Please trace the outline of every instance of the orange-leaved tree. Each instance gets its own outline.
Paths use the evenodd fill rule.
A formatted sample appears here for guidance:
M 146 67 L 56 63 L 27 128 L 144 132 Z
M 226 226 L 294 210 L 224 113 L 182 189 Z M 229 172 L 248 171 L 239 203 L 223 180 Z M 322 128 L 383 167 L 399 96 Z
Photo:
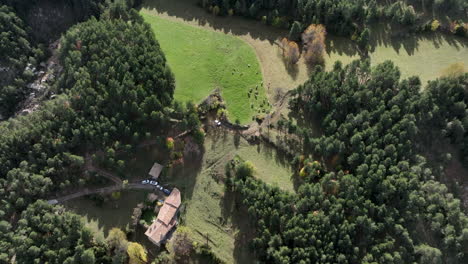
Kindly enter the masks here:
M 312 66 L 317 65 L 324 65 L 324 54 L 326 46 L 325 41 L 326 34 L 326 30 L 324 26 L 320 24 L 311 24 L 302 34 L 303 48 L 304 58 L 307 64 Z

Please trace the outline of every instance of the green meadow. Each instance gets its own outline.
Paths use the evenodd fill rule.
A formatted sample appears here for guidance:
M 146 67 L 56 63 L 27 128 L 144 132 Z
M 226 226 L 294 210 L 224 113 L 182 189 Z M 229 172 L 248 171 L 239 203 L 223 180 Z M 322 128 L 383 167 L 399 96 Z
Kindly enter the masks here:
M 229 117 L 232 121 L 239 119 L 243 124 L 251 121 L 253 116 L 269 109 L 262 83 L 262 73 L 255 53 L 249 45 L 237 37 L 208 30 L 173 21 L 160 17 L 144 8 L 141 13 L 145 20 L 150 24 L 175 76 L 176 82 L 175 99 L 182 101 L 193 101 L 198 104 L 215 89 L 219 89 L 226 102 Z

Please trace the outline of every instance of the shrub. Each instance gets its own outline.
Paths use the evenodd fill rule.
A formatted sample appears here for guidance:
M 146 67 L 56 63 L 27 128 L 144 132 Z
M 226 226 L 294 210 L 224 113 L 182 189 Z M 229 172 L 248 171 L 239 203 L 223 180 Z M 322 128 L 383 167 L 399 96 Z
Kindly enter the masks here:
M 203 128 L 199 128 L 199 129 L 194 131 L 193 136 L 194 139 L 197 144 L 201 146 L 202 145 L 203 145 L 205 137 L 205 130 L 204 132 Z
M 251 162 L 247 161 L 237 166 L 236 171 L 236 176 L 239 178 L 243 178 L 252 177 L 255 171 L 254 165 Z
M 212 14 L 218 16 L 220 13 L 220 8 L 218 6 L 214 6 L 212 10 Z
M 431 24 L 431 31 L 435 31 L 439 29 L 440 25 L 440 22 L 436 19 L 432 21 Z
M 174 139 L 172 137 L 168 137 L 166 140 L 166 148 L 171 151 L 172 149 L 173 151 L 174 145 Z

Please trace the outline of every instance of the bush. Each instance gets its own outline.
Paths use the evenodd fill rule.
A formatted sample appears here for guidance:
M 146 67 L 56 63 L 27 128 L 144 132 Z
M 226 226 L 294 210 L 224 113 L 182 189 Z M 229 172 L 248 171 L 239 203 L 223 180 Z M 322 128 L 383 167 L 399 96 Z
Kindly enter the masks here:
M 430 29 L 432 30 L 430 31 L 437 31 L 440 27 L 440 22 L 438 20 L 434 19 L 431 23 Z
M 166 140 L 166 148 L 170 151 L 172 151 L 174 148 L 174 139 L 172 137 L 168 137 Z
M 247 161 L 246 161 L 237 166 L 236 171 L 236 176 L 243 179 L 248 177 L 252 177 L 255 171 L 255 167 L 254 166 L 251 162 Z
M 204 144 L 205 136 L 205 130 L 204 132 L 203 128 L 199 128 L 193 132 L 193 137 L 196 143 L 201 146 Z

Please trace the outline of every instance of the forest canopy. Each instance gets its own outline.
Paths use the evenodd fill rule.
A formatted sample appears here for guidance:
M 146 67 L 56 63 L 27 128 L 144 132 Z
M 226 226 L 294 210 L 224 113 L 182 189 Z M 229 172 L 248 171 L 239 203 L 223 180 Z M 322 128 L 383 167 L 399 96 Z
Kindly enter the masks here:
M 106 150 L 117 142 L 128 143 L 136 142 L 155 129 L 163 127 L 168 120 L 164 108 L 171 107 L 174 88 L 174 79 L 150 27 L 137 19 L 127 21 L 110 18 L 101 20 L 93 19 L 75 26 L 66 33 L 61 40 L 60 59 L 64 69 L 56 84 L 56 91 L 61 95 L 46 103 L 38 110 L 26 116 L 16 118 L 0 123 L 0 220 L 1 235 L 0 250 L 0 263 L 8 263 L 14 255 L 18 263 L 111 263 L 104 245 L 96 244 L 89 231 L 80 224 L 77 216 L 52 207 L 44 202 L 32 203 L 38 199 L 46 199 L 51 191 L 62 190 L 82 180 L 83 157 L 87 151 Z M 48 237 L 49 232 L 53 232 L 54 237 Z
M 412 0 L 408 1 L 394 0 L 389 1 L 361 0 L 352 1 L 346 0 L 237 0 L 199 0 L 200 5 L 214 13 L 221 15 L 225 15 L 234 13 L 243 16 L 255 18 L 259 18 L 263 21 L 274 26 L 290 28 L 294 21 L 302 26 L 303 31 L 309 24 L 324 24 L 329 32 L 341 35 L 348 36 L 359 33 L 366 27 L 377 20 L 385 20 L 398 25 L 414 25 L 422 13 L 426 12 L 436 14 L 445 17 L 448 10 L 455 15 L 453 20 L 459 16 L 463 16 L 468 6 L 468 2 L 461 0 L 436 0 L 424 1 Z
M 237 201 L 244 205 L 256 230 L 256 234 L 251 247 L 262 262 L 276 263 L 425 263 L 430 258 L 436 263 L 464 263 L 468 261 L 468 219 L 461 209 L 460 201 L 454 198 L 445 185 L 433 180 L 434 173 L 424 157 L 419 154 L 418 141 L 425 137 L 426 125 L 434 119 L 439 121 L 434 129 L 438 129 L 466 111 L 466 105 L 460 104 L 454 109 L 443 109 L 452 104 L 441 99 L 459 102 L 468 84 L 468 74 L 451 79 L 446 78 L 429 83 L 427 92 L 420 93 L 421 85 L 417 76 L 401 81 L 399 69 L 389 61 L 371 68 L 368 61 L 356 61 L 344 67 L 338 62 L 330 72 L 324 72 L 317 68 L 306 83 L 294 90 L 290 105 L 291 109 L 307 122 L 312 122 L 311 115 L 318 118 L 324 132 L 320 137 L 313 137 L 312 132 L 306 128 L 300 129 L 304 151 L 297 154 L 293 165 L 300 184 L 296 195 L 267 185 L 245 173 L 237 173 L 232 189 L 237 195 Z M 460 113 L 452 117 L 443 116 L 442 113 Z M 312 154 L 321 158 L 328 163 L 312 159 Z
M 33 73 L 27 67 L 28 63 L 35 64 L 34 51 L 39 54 L 39 50 L 34 50 L 34 46 L 30 43 L 30 39 L 27 32 L 27 28 L 22 19 L 17 16 L 13 9 L 5 5 L 0 5 L 0 54 L 3 54 L 0 58 L 0 116 L 7 117 L 13 113 L 18 103 L 24 100 L 29 90 L 26 86 L 33 78 Z

